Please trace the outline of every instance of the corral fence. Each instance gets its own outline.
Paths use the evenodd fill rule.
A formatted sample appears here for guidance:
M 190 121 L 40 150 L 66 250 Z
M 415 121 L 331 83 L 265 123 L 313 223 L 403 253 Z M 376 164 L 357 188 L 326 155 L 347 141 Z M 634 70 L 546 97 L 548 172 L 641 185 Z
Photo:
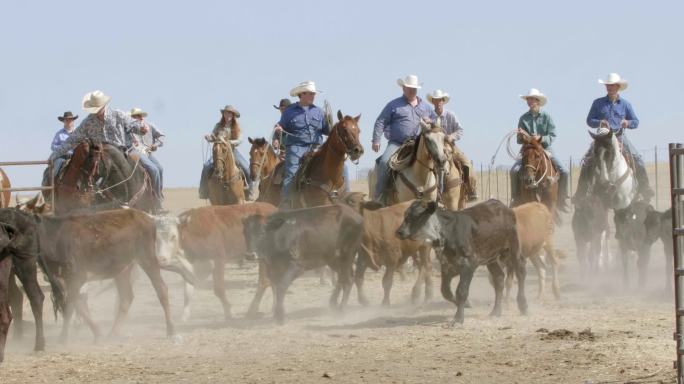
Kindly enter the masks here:
M 684 145 L 680 143 L 669 145 L 670 175 L 670 185 L 672 213 L 672 226 L 674 258 L 675 305 L 676 325 L 676 330 L 673 337 L 676 341 L 676 356 L 675 367 L 677 370 L 677 383 L 684 384 L 684 285 L 682 279 L 684 276 L 684 227 L 682 222 L 684 218 Z
M 45 191 L 51 191 L 50 196 L 50 200 L 52 212 L 54 212 L 55 208 L 54 177 L 53 173 L 50 170 L 50 185 L 48 186 L 17 187 L 11 187 L 7 189 L 3 189 L 0 185 L 0 194 L 4 191 L 16 192 Z M 4 162 L 0 162 L 0 167 L 17 166 L 48 165 L 51 169 L 52 162 L 48 160 L 49 161 L 26 161 Z

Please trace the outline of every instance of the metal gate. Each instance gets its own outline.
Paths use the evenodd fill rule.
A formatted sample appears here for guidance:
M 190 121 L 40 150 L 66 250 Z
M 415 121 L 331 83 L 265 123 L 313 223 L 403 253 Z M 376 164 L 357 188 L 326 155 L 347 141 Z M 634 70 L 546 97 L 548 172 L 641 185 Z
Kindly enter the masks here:
M 681 221 L 684 217 L 684 145 L 680 143 L 676 144 L 670 143 L 669 148 L 670 173 L 672 215 L 672 220 L 674 259 L 674 277 L 676 321 L 676 331 L 673 338 L 676 340 L 677 356 L 677 360 L 674 365 L 677 370 L 677 383 L 684 384 L 684 280 L 684 228 Z
M 50 171 L 50 186 L 26 187 L 12 187 L 8 189 L 3 189 L 0 185 L 0 192 L 5 191 L 16 192 L 39 191 L 51 191 L 50 196 L 51 194 L 51 211 L 55 213 L 55 204 L 54 181 L 54 177 Z M 5 162 L 0 162 L 0 167 L 9 166 L 16 166 L 39 165 L 46 165 L 50 166 L 52 162 L 48 160 L 49 161 L 27 161 Z

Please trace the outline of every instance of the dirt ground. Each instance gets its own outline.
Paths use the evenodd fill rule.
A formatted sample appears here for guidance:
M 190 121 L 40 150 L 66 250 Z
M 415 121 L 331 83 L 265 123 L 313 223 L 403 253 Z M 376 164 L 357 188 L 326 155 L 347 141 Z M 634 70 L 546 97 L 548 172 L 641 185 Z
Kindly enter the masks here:
M 368 272 L 366 285 L 371 307 L 359 306 L 354 288 L 348 309 L 342 314 L 327 308 L 330 285 L 321 285 L 317 276 L 307 275 L 295 281 L 286 300 L 287 324 L 277 326 L 270 317 L 271 294 L 267 292 L 261 307 L 263 318 L 248 321 L 242 317 L 256 288 L 256 265 L 227 267 L 228 296 L 233 306 L 234 320 L 225 323 L 220 305 L 206 280 L 196 292 L 192 318 L 184 325 L 180 319 L 183 298 L 182 283 L 177 274 L 165 273 L 182 342 L 176 343 L 166 338 L 163 314 L 149 281 L 141 272 L 136 283 L 136 296 L 120 339 L 95 343 L 86 325 L 76 324 L 69 345 L 60 345 L 57 340 L 61 320 L 54 322 L 49 304 L 46 308 L 47 353 L 33 353 L 33 319 L 27 304 L 25 310 L 26 331 L 23 340 L 9 339 L 5 362 L 0 368 L 0 383 L 313 383 L 617 383 L 674 382 L 674 315 L 672 295 L 664 291 L 664 263 L 661 243 L 654 245 L 650 268 L 651 281 L 646 288 L 623 287 L 615 270 L 591 279 L 579 275 L 568 217 L 556 233 L 556 246 L 567 253 L 561 272 L 561 300 L 556 301 L 548 291 L 545 298 L 537 299 L 537 277 L 530 266 L 526 291 L 530 305 L 529 316 L 520 316 L 513 300 L 500 318 L 488 317 L 494 295 L 482 267 L 471 288 L 472 309 L 467 309 L 464 326 L 446 327 L 456 309 L 439 296 L 438 274 L 435 270 L 435 297 L 423 306 L 412 306 L 409 297 L 414 276 L 410 272 L 405 282 L 396 276 L 391 308 L 382 307 L 381 273 Z M 88 291 L 93 316 L 106 331 L 113 319 L 115 295 L 112 289 L 98 295 L 106 283 L 94 283 Z M 196 199 L 194 189 L 168 190 L 166 206 L 176 213 L 205 203 Z

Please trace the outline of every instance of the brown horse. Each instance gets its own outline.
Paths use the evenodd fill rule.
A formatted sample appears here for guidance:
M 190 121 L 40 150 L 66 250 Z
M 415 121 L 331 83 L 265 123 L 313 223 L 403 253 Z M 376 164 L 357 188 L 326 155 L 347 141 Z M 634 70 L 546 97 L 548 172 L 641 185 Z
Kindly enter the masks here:
M 541 138 L 537 139 L 529 136 L 523 136 L 524 143 L 522 149 L 521 167 L 522 187 L 519 194 L 520 198 L 516 202 L 516 206 L 531 202 L 539 202 L 545 205 L 554 217 L 558 224 L 560 219 L 557 211 L 558 191 L 558 181 L 559 175 L 557 171 L 554 167 L 549 155 L 545 151 L 541 143 Z
M 143 167 L 138 161 L 126 156 L 118 147 L 109 144 L 96 142 L 91 140 L 85 140 L 77 145 L 69 162 L 65 167 L 61 177 L 55 181 L 55 210 L 58 215 L 68 213 L 78 209 L 89 208 L 117 208 L 121 206 L 129 206 L 149 213 L 156 209 L 157 202 L 148 177 Z
M 208 181 L 208 194 L 211 205 L 220 205 L 241 204 L 245 204 L 244 181 L 236 163 L 231 144 L 219 138 L 213 137 L 213 145 L 212 149 L 213 163 L 213 169 L 212 176 Z
M 251 145 L 250 152 L 250 175 L 253 182 L 259 182 L 259 194 L 258 201 L 278 205 L 280 201 L 281 186 L 274 182 L 275 175 L 274 171 L 276 167 L 281 161 L 270 144 L 263 137 L 254 139 L 250 138 L 248 140 Z
M 0 208 L 4 208 L 8 207 L 10 202 L 11 196 L 11 191 L 7 190 L 11 188 L 11 184 L 9 179 L 4 171 L 0 167 Z
M 359 139 L 360 130 L 358 124 L 361 115 L 354 117 L 344 115 L 338 110 L 338 123 L 333 126 L 325 143 L 315 153 L 304 155 L 311 158 L 302 160 L 304 165 L 298 170 L 293 182 L 294 192 L 292 202 L 292 208 L 301 208 L 312 207 L 334 203 L 338 198 L 344 187 L 343 169 L 345 160 L 349 158 L 353 161 L 358 160 L 364 151 Z

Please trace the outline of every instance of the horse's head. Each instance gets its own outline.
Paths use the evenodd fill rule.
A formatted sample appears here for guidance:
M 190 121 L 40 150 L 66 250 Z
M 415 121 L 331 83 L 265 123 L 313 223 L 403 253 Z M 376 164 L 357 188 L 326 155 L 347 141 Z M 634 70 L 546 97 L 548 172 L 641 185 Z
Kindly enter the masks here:
M 536 139 L 532 137 L 525 137 L 522 149 L 522 155 L 521 162 L 523 170 L 522 173 L 522 177 L 525 188 L 532 189 L 536 188 L 539 182 L 543 179 L 544 173 L 550 165 L 546 162 L 547 160 L 545 152 L 540 139 Z
M 259 179 L 261 171 L 264 165 L 267 160 L 269 148 L 268 142 L 264 137 L 252 139 L 250 136 L 248 140 L 251 145 L 249 153 L 250 159 L 250 176 L 253 182 Z
M 447 163 L 446 148 L 445 144 L 446 140 L 446 135 L 445 133 L 439 124 L 421 122 L 421 140 L 426 147 L 429 157 L 435 164 L 435 170 L 444 169 Z
M 358 125 L 361 115 L 354 117 L 347 115 L 343 115 L 341 111 L 338 111 L 338 123 L 332 128 L 329 140 L 336 151 L 345 153 L 352 161 L 357 161 L 364 152 L 364 149 L 359 140 L 360 129 Z
M 233 164 L 228 164 L 228 158 L 232 159 L 232 154 L 230 145 L 226 141 L 219 139 L 213 140 L 212 150 L 212 154 L 214 170 L 213 175 L 219 180 L 223 180 L 225 171 Z
M 620 146 L 618 139 L 610 129 L 603 129 L 595 133 L 589 129 L 589 135 L 593 138 L 592 155 L 595 161 L 595 169 L 598 170 L 597 174 L 599 183 L 610 183 L 610 169 L 614 168 L 616 163 L 621 155 Z

